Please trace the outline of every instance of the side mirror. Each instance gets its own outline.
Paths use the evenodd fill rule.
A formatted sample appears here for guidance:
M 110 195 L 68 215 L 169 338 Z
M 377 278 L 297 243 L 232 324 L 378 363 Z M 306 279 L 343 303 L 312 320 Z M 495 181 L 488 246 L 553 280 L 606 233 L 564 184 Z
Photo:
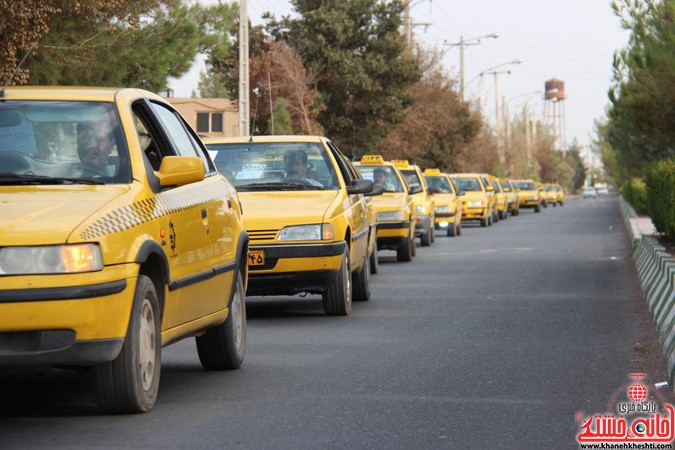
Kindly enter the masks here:
M 370 193 L 373 189 L 373 184 L 371 180 L 358 179 L 353 181 L 351 186 L 347 186 L 346 190 L 348 194 L 363 194 Z
M 423 192 L 423 187 L 420 185 L 414 185 L 416 186 L 412 186 L 409 190 L 409 194 L 412 195 Z
M 373 185 L 372 191 L 368 193 L 367 193 L 364 195 L 371 196 L 375 196 L 382 195 L 384 192 L 384 186 L 377 184 L 378 185 Z
M 441 191 L 438 188 L 434 187 L 429 187 L 427 190 L 428 193 L 433 195 L 438 193 Z
M 494 187 L 492 186 L 487 186 L 486 188 L 486 192 L 487 191 L 489 192 L 494 191 Z
M 205 168 L 201 158 L 189 156 L 167 156 L 162 159 L 159 171 L 154 172 L 155 176 L 159 179 L 160 186 L 164 187 L 169 186 L 180 186 L 204 180 L 205 174 Z

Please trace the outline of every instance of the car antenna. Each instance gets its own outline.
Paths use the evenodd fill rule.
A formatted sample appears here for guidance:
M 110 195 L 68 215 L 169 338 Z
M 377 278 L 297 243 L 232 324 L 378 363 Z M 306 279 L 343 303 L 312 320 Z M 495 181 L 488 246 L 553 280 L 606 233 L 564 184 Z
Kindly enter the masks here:
M 253 142 L 253 132 L 255 128 L 255 123 L 257 115 L 258 102 L 260 97 L 257 88 L 256 88 L 252 90 L 256 96 L 256 102 L 254 110 L 254 114 L 253 121 L 250 132 L 250 137 L 249 142 Z
M 34 41 L 31 46 L 12 73 L 7 82 L 0 91 L 0 98 L 4 98 L 6 89 L 12 81 L 15 76 L 37 43 L 37 41 Z

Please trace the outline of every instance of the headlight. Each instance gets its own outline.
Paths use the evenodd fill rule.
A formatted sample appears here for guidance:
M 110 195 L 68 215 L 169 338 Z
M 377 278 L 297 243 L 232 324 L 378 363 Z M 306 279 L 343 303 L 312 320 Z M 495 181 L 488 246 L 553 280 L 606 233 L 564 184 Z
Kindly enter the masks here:
M 277 240 L 284 241 L 320 240 L 324 239 L 327 240 L 334 239 L 335 234 L 333 226 L 330 224 L 316 224 L 314 225 L 288 226 L 283 228 L 279 234 Z
M 404 211 L 399 210 L 397 211 L 378 212 L 376 216 L 378 222 L 381 221 L 385 221 L 404 220 Z
M 450 212 L 449 210 L 449 206 L 437 206 L 435 209 L 436 212 L 439 213 L 446 213 Z
M 72 245 L 12 247 L 0 248 L 0 274 L 9 275 L 50 274 L 73 273 L 89 272 L 103 270 L 103 261 L 99 246 L 95 244 L 76 244 Z
M 483 206 L 483 202 L 480 200 L 472 200 L 474 201 L 469 201 L 469 206 L 478 207 Z
M 415 205 L 415 212 L 421 214 L 425 214 L 427 213 L 427 209 L 426 207 L 421 205 L 417 205 L 416 207 Z

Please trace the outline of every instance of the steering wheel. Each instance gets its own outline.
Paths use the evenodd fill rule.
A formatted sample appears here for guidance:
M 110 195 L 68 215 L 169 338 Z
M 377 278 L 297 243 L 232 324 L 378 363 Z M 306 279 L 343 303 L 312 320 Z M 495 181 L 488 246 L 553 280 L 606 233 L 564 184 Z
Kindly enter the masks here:
M 33 160 L 29 156 L 23 153 L 15 151 L 4 151 L 0 153 L 0 172 L 28 173 L 33 169 L 31 161 Z

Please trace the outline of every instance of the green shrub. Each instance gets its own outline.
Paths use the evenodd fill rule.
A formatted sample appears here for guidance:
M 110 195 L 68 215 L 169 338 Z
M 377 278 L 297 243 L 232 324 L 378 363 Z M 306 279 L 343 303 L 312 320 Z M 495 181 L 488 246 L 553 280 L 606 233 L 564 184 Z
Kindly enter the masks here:
M 638 215 L 646 215 L 649 213 L 648 206 L 647 193 L 645 181 L 641 178 L 632 178 L 621 187 L 621 192 L 624 198 L 635 210 Z
M 647 192 L 648 212 L 654 224 L 658 230 L 666 234 L 669 239 L 675 239 L 675 158 L 671 158 L 658 161 L 645 167 L 644 176 Z

